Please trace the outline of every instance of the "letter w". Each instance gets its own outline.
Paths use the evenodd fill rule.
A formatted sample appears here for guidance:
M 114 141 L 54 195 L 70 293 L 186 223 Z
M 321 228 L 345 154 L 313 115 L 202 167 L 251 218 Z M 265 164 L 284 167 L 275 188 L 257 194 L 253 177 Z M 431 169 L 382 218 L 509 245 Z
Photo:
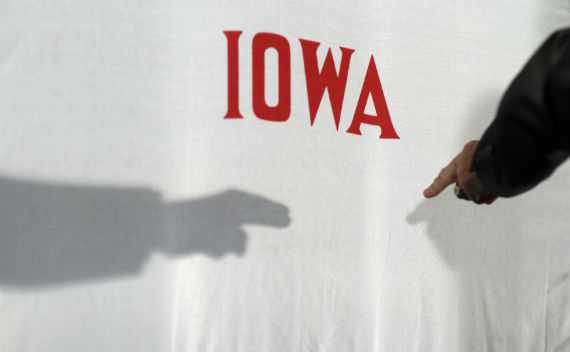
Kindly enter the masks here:
M 317 49 L 320 43 L 302 39 L 299 39 L 302 47 L 305 71 L 311 126 L 314 124 L 317 112 L 324 94 L 325 88 L 328 90 L 332 110 L 337 130 L 339 129 L 340 118 L 349 68 L 351 56 L 354 50 L 346 48 L 340 47 L 342 54 L 339 74 L 337 74 L 332 53 L 330 47 L 327 53 L 321 72 L 319 73 L 317 58 Z

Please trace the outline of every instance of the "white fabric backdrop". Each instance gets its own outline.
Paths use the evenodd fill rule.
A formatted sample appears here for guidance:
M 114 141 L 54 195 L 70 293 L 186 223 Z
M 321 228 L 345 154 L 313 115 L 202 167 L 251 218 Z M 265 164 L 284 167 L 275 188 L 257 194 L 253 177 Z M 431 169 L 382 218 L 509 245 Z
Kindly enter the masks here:
M 533 192 L 486 207 L 455 200 L 450 190 L 435 200 L 423 200 L 422 190 L 467 141 L 478 138 L 491 120 L 503 90 L 538 45 L 555 29 L 570 24 L 568 1 L 339 1 L 335 2 L 185 1 L 0 1 L 0 351 L 67 351 L 570 351 L 570 166 L 567 162 Z M 291 48 L 291 116 L 285 123 L 269 122 L 256 118 L 251 107 L 251 41 L 259 31 L 286 36 Z M 318 53 L 321 65 L 330 46 L 338 69 L 341 45 L 353 50 L 339 132 L 335 128 L 327 93 L 323 99 L 313 127 L 310 123 L 300 38 L 321 42 Z M 370 57 L 374 56 L 398 140 L 378 139 L 379 127 L 363 125 L 363 136 L 347 134 Z M 227 107 L 227 44 L 223 30 L 240 30 L 240 108 L 244 120 L 223 120 Z M 267 101 L 277 100 L 276 55 L 268 53 Z

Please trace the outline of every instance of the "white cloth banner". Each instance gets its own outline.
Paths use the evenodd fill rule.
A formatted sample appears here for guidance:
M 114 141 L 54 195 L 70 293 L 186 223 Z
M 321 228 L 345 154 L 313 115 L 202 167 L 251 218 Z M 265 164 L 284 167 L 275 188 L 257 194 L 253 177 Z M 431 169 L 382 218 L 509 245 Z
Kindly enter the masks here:
M 50 1 L 0 1 L 0 352 L 73 351 L 200 351 L 339 351 L 570 351 L 570 163 L 566 163 L 530 193 L 483 207 L 455 199 L 451 190 L 432 200 L 423 200 L 422 191 L 469 140 L 478 139 L 493 118 L 501 94 L 539 44 L 554 30 L 570 24 L 569 1 L 312 1 Z M 320 86 L 328 71 L 331 87 Z

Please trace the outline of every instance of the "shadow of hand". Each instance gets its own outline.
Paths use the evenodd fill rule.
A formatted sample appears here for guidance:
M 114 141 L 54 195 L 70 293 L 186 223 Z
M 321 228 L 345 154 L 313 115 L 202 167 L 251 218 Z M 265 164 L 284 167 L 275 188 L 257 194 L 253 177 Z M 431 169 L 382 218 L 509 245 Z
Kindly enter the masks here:
M 219 257 L 229 252 L 233 252 L 240 255 L 244 253 L 247 240 L 243 225 L 250 224 L 268 226 L 280 228 L 287 227 L 290 223 L 289 211 L 287 207 L 263 197 L 237 190 L 229 190 L 222 193 L 200 199 L 173 203 L 166 205 L 165 224 L 170 227 L 169 232 L 171 236 L 162 249 L 167 255 L 181 255 L 196 252 L 202 252 L 214 257 Z
M 246 224 L 255 224 L 282 228 L 288 226 L 290 222 L 288 207 L 260 196 L 236 190 L 231 190 L 203 198 L 165 204 L 158 193 L 146 188 L 104 187 L 39 183 L 0 177 L 0 286 L 25 287 L 29 288 L 135 274 L 139 272 L 143 263 L 152 252 L 159 251 L 171 256 L 181 256 L 199 253 L 218 258 L 228 253 L 244 254 L 246 248 L 247 236 L 242 226 Z

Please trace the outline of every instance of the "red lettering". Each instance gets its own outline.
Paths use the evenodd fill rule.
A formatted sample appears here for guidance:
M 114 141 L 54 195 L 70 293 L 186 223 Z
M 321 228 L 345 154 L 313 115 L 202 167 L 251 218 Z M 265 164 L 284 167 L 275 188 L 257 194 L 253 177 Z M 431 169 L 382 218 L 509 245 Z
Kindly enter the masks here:
M 224 118 L 226 119 L 243 118 L 239 110 L 239 52 L 238 41 L 242 31 L 223 31 L 227 38 L 228 44 L 227 50 L 228 54 L 228 111 Z
M 308 98 L 311 126 L 314 124 L 315 118 L 326 88 L 328 91 L 333 114 L 336 127 L 338 131 L 340 120 L 342 107 L 351 57 L 354 50 L 341 47 L 340 49 L 342 54 L 339 74 L 337 74 L 332 53 L 330 47 L 327 53 L 321 72 L 319 72 L 317 57 L 317 49 L 321 43 L 300 39 L 303 53 Z
M 269 33 L 259 33 L 254 36 L 252 46 L 252 77 L 252 90 L 253 110 L 255 115 L 261 119 L 271 121 L 285 121 L 289 118 L 291 106 L 291 87 L 290 48 L 287 39 L 280 35 Z M 278 54 L 279 85 L 278 102 L 276 106 L 270 108 L 265 99 L 265 51 L 270 48 L 275 48 Z
M 391 120 L 376 67 L 374 59 L 372 54 L 370 61 L 361 91 L 360 95 L 351 125 L 347 132 L 359 135 L 361 135 L 360 126 L 363 123 L 380 126 L 381 130 L 380 138 L 391 139 L 399 139 Z M 364 113 L 367 100 L 370 94 L 373 100 L 374 106 L 376 111 L 376 115 L 369 115 Z

